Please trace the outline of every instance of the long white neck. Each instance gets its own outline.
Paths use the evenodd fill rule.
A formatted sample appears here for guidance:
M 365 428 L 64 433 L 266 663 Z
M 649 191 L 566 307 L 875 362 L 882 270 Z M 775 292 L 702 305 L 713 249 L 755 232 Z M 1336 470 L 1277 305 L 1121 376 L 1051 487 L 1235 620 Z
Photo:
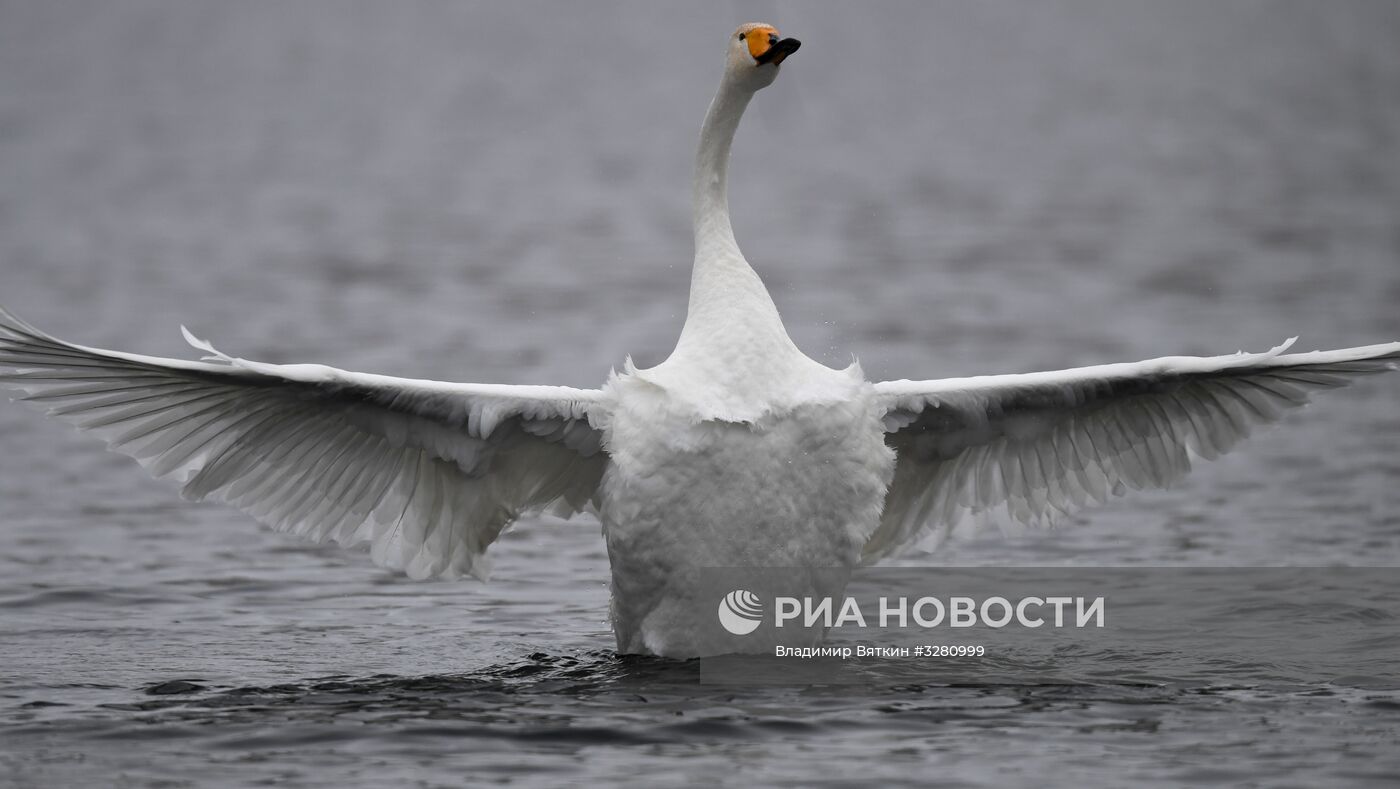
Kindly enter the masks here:
M 737 246 L 731 226 L 727 200 L 727 173 L 732 140 L 754 91 L 727 72 L 706 116 L 696 157 L 693 199 L 695 254 L 688 311 L 681 337 L 669 358 L 652 369 L 639 370 L 629 365 L 628 372 L 667 392 L 668 409 L 688 409 L 693 418 L 756 423 L 765 416 L 806 403 L 843 401 L 854 396 L 852 386 L 863 385 L 858 369 L 834 371 L 805 356 L 789 339 L 770 295 Z
M 776 308 L 766 288 L 740 252 L 731 226 L 727 197 L 727 175 L 732 142 L 742 116 L 753 94 L 726 75 L 706 115 L 696 156 L 693 191 L 695 256 L 687 318 L 676 352 L 705 349 L 713 354 L 728 346 L 734 351 L 772 354 L 797 352 L 787 335 Z
M 742 258 L 732 231 L 727 198 L 728 167 L 733 139 L 744 112 L 753 95 L 750 91 L 738 89 L 726 77 L 710 105 L 702 128 L 695 160 L 692 203 L 697 272 L 702 260 L 723 256 Z

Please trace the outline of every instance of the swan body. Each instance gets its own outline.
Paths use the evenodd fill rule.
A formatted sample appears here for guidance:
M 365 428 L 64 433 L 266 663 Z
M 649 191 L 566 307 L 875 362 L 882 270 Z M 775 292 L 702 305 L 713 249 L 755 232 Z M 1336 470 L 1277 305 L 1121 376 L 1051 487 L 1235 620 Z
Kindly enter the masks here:
M 693 597 L 704 587 L 693 574 L 700 568 L 854 568 L 859 562 L 865 541 L 878 522 L 881 504 L 894 464 L 894 452 L 884 443 L 881 416 L 872 387 L 852 373 L 845 381 L 850 397 L 835 401 L 820 399 L 778 407 L 753 420 L 698 418 L 689 405 L 636 375 L 617 378 L 611 388 L 620 395 L 604 435 L 611 459 L 601 487 L 601 516 L 613 577 L 613 621 L 620 649 L 626 652 L 691 655 L 754 648 L 738 640 L 721 650 L 703 624 L 714 619 L 714 602 Z
M 487 546 L 523 512 L 598 512 L 612 569 L 613 621 L 619 651 L 680 657 L 771 649 L 771 642 L 714 634 L 715 603 L 698 577 L 705 568 L 796 568 L 809 571 L 812 594 L 838 594 L 850 570 L 943 535 L 964 517 L 997 515 L 1036 524 L 1135 488 L 1168 485 L 1188 472 L 1195 458 L 1213 458 L 1313 394 L 1398 366 L 1400 342 L 1289 355 L 1291 341 L 1264 353 L 1158 359 L 1050 372 L 930 381 L 868 382 L 857 365 L 838 371 L 810 359 L 793 344 L 763 283 L 741 253 L 728 220 L 727 183 L 730 146 L 745 108 L 798 46 L 768 25 L 743 25 L 729 40 L 724 77 L 701 130 L 693 186 L 695 257 L 686 321 L 673 354 L 649 370 L 628 363 L 599 389 L 450 383 L 355 373 L 317 365 L 269 365 L 228 356 L 186 332 L 187 341 L 207 355 L 196 362 L 89 348 L 60 340 L 0 309 L 0 382 L 141 462 L 155 476 L 176 479 L 187 498 L 225 500 L 275 528 L 316 540 L 369 546 L 375 561 L 418 578 L 487 576 Z

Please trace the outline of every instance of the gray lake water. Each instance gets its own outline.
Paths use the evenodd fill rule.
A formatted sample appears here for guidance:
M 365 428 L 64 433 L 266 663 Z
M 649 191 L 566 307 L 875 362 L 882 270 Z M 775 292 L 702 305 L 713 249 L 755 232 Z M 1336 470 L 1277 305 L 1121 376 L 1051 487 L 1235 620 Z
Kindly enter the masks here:
M 84 344 L 184 357 L 180 323 L 238 356 L 442 379 L 594 386 L 629 353 L 643 366 L 664 358 L 683 320 L 689 266 L 688 181 L 693 141 L 719 72 L 724 36 L 747 17 L 768 17 L 805 44 L 752 107 L 735 148 L 735 230 L 804 350 L 835 365 L 855 354 L 875 379 L 1023 371 L 1176 354 L 1262 350 L 1298 334 L 1302 350 L 1400 339 L 1400 6 L 1393 2 L 1083 2 L 662 4 L 658 3 L 0 1 L 0 301 L 43 329 Z M 525 520 L 496 544 L 493 581 L 416 584 L 372 566 L 367 556 L 298 543 L 228 509 L 187 503 L 128 461 L 20 406 L 0 404 L 0 784 L 21 786 L 670 785 L 826 785 L 909 782 L 965 786 L 1300 785 L 1387 783 L 1400 774 L 1400 687 L 1362 678 L 1277 683 L 1264 665 L 1180 682 L 1009 682 L 969 676 L 896 686 L 728 688 L 699 684 L 695 664 L 615 657 L 607 619 L 607 564 L 596 521 Z M 1400 565 L 1400 375 L 1331 394 L 1172 491 L 1137 494 L 1048 533 L 971 533 L 907 566 Z

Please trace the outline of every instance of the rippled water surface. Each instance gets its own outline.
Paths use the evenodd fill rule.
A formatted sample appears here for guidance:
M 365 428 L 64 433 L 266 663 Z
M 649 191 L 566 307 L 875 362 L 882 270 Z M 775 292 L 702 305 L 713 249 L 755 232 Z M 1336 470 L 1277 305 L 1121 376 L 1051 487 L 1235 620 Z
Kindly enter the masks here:
M 629 352 L 643 365 L 663 359 L 682 322 L 689 265 L 688 181 L 692 142 L 717 76 L 723 35 L 755 11 L 642 3 L 97 2 L 0 2 L 0 301 L 43 328 L 82 343 L 180 356 L 179 323 L 240 356 L 447 379 L 595 386 Z M 0 409 L 0 784 L 31 786 L 461 785 L 465 783 L 804 786 L 866 782 L 999 786 L 1167 784 L 1302 785 L 1383 783 L 1400 773 L 1400 687 L 1366 676 L 1278 684 L 1264 665 L 1183 681 L 1006 682 L 975 674 L 895 686 L 731 687 L 700 684 L 695 664 L 615 657 L 607 621 L 607 562 L 596 522 L 528 519 L 498 542 L 493 581 L 416 584 L 373 567 L 366 556 L 300 544 L 219 507 L 186 503 L 129 462 L 18 406 Z M 735 229 L 804 350 L 835 365 L 856 354 L 872 378 L 992 373 L 1270 346 L 1298 334 L 1305 349 L 1400 339 L 1400 7 L 1390 2 L 1053 2 L 769 4 L 762 11 L 805 45 L 752 108 L 735 148 Z M 1400 561 L 1400 378 L 1332 394 L 1173 491 L 1137 494 L 1047 534 L 973 533 L 910 565 L 1397 565 Z M 1377 649 L 1395 649 L 1395 623 L 1382 623 Z

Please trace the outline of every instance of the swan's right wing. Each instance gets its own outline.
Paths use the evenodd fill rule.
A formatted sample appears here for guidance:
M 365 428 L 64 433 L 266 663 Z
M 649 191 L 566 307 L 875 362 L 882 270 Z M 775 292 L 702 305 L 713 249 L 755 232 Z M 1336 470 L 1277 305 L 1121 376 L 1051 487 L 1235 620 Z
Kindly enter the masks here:
M 876 561 L 933 534 L 945 534 L 964 516 L 1002 509 L 1017 521 L 1034 525 L 1131 489 L 1166 486 L 1187 474 L 1194 456 L 1213 458 L 1233 447 L 1257 426 L 1278 420 L 1284 411 L 1303 405 L 1314 392 L 1345 386 L 1360 376 L 1396 369 L 1400 359 L 1400 343 L 1286 355 L 1287 343 L 1265 353 L 1210 357 L 1175 357 L 1047 372 L 926 381 L 886 381 L 874 385 L 884 409 L 888 444 L 896 450 L 896 466 L 879 527 L 866 543 L 865 560 Z
M 522 512 L 547 508 L 567 515 L 587 505 L 594 495 L 605 465 L 598 432 L 589 424 L 590 409 L 600 409 L 601 391 L 560 387 L 441 383 L 348 372 L 318 365 L 273 365 L 231 358 L 186 334 L 190 343 L 212 354 L 200 362 L 142 356 L 79 346 L 51 337 L 0 309 L 0 385 L 24 391 L 26 400 L 49 408 L 49 414 L 105 438 L 111 448 L 135 458 L 155 476 L 181 480 L 186 498 L 220 500 L 237 506 L 272 527 L 321 541 L 370 546 L 375 561 L 418 578 L 486 574 L 485 548 Z

